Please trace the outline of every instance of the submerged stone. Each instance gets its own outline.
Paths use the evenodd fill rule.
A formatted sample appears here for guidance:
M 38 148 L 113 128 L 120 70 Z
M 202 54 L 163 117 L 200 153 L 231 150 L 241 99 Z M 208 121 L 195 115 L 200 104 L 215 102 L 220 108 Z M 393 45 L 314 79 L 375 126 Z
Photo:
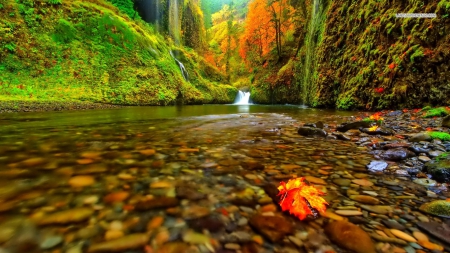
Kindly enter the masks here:
M 327 132 L 324 130 L 319 128 L 309 127 L 302 127 L 298 129 L 298 134 L 302 135 L 303 136 L 318 136 L 325 137 L 327 136 Z
M 347 221 L 335 221 L 328 224 L 325 228 L 325 232 L 332 241 L 342 247 L 346 249 L 351 250 L 358 253 L 376 253 L 375 246 L 370 237 L 367 233 L 358 226 L 354 224 Z
M 270 216 L 265 216 L 261 214 L 257 214 L 250 218 L 249 223 L 256 231 L 262 235 L 267 239 L 272 242 L 277 242 L 281 240 L 285 236 L 294 232 L 294 227 L 290 221 L 286 218 L 280 215 Z

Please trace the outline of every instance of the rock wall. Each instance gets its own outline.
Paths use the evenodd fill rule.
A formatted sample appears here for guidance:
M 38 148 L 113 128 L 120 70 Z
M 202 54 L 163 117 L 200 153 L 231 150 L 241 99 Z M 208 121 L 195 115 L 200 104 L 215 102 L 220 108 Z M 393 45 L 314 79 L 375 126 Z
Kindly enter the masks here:
M 422 1 L 412 0 L 399 1 L 393 0 L 368 0 L 356 1 L 336 0 L 331 3 L 327 13 L 327 19 L 324 30 L 323 40 L 317 51 L 317 66 L 318 74 L 316 99 L 312 104 L 316 106 L 343 109 L 371 109 L 413 107 L 421 107 L 425 105 L 444 105 L 450 103 L 450 0 L 426 0 Z M 397 18 L 395 13 L 435 13 L 437 18 Z

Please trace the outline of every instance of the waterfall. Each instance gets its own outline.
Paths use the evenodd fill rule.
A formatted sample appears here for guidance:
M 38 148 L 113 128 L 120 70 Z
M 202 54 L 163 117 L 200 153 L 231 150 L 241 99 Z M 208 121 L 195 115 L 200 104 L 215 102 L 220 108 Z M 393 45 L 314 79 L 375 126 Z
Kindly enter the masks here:
M 170 0 L 169 5 L 169 32 L 170 36 L 174 39 L 175 45 L 179 45 L 180 43 L 180 24 L 178 10 L 178 4 L 177 0 Z
M 316 57 L 317 52 L 316 51 L 318 40 L 319 26 L 323 24 L 321 24 L 321 17 L 323 16 L 321 12 L 321 0 L 314 0 L 314 4 L 312 6 L 311 19 L 309 24 L 308 33 L 306 37 L 306 42 L 305 44 L 306 48 L 306 52 L 304 64 L 303 69 L 302 92 L 302 98 L 303 104 L 311 104 L 311 99 L 315 94 L 315 83 L 314 77 Z
M 243 105 L 251 104 L 249 102 L 250 96 L 250 92 L 244 92 L 239 90 L 239 91 L 235 99 L 234 104 Z
M 159 0 L 157 0 L 155 4 L 155 27 L 157 32 L 159 33 L 160 31 L 160 5 Z
M 179 67 L 182 75 L 185 80 L 188 81 L 188 73 L 185 67 L 182 62 L 177 59 L 174 55 L 172 51 L 170 51 L 170 54 L 171 56 L 175 61 Z

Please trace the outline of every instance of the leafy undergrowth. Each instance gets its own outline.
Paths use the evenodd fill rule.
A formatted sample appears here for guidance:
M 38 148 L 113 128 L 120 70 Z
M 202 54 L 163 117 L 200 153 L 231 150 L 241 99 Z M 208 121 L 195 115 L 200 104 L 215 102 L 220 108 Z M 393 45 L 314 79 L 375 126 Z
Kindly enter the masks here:
M 231 103 L 237 92 L 236 88 L 223 84 L 224 80 L 215 68 L 207 64 L 194 51 L 186 52 L 184 62 L 189 73 L 190 80 L 185 82 L 175 61 L 170 55 L 171 45 L 149 25 L 140 20 L 133 20 L 108 2 L 101 0 L 77 1 L 7 0 L 0 9 L 0 73 L 0 99 L 39 100 L 55 100 L 59 101 L 74 100 L 133 105 L 166 105 L 173 104 L 181 97 L 185 103 L 193 104 L 208 103 Z
M 450 141 L 450 134 L 443 132 L 435 132 L 431 131 L 433 132 L 429 132 L 430 137 L 433 139 L 438 139 L 444 141 Z

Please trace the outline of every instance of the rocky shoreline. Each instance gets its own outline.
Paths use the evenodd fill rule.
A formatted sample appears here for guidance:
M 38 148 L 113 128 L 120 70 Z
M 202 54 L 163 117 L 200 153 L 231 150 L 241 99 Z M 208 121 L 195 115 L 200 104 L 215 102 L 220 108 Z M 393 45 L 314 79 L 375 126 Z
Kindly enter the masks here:
M 14 100 L 10 101 L 0 101 L 0 113 L 25 112 L 35 112 L 52 111 L 75 110 L 102 109 L 120 108 L 124 106 L 99 103 L 96 103 L 84 101 L 25 101 Z

